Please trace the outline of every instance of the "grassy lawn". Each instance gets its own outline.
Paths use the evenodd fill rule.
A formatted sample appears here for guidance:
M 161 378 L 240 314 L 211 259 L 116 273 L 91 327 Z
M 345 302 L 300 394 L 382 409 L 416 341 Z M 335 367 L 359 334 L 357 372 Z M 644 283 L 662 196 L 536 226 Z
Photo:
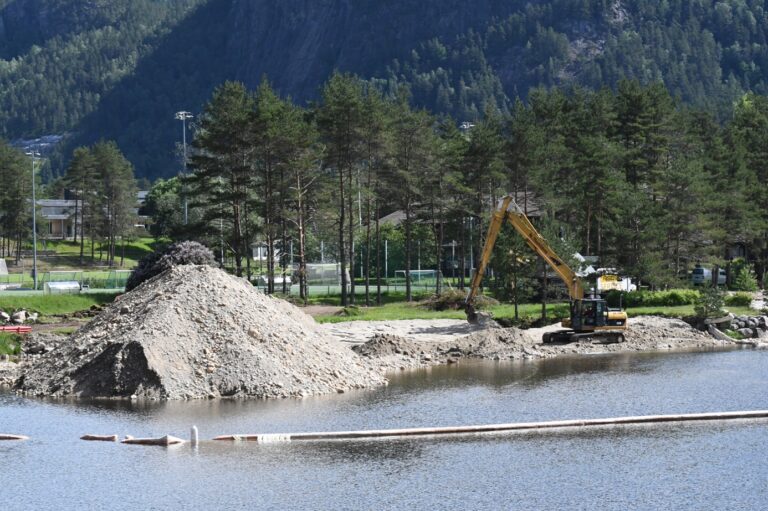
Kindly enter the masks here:
M 437 311 L 429 310 L 415 303 L 401 302 L 388 303 L 380 307 L 365 307 L 353 308 L 348 315 L 320 315 L 315 318 L 318 322 L 329 323 L 356 320 L 374 321 L 383 320 L 414 319 L 466 319 L 464 310 L 455 310 Z M 514 306 L 509 304 L 501 304 L 488 308 L 495 318 L 503 318 L 510 319 L 514 318 Z M 519 309 L 519 316 L 536 319 L 540 316 L 541 304 L 520 304 Z M 549 304 L 547 307 L 548 317 L 565 317 L 568 312 L 568 304 Z
M 52 295 L 24 296 L 0 296 L 0 309 L 10 313 L 12 311 L 18 309 L 24 309 L 40 313 L 43 316 L 48 316 L 56 314 L 65 314 L 88 309 L 93 305 L 98 304 L 111 303 L 117 294 L 111 293 L 94 293 L 92 294 Z
M 95 260 L 91 262 L 90 253 L 90 244 L 86 239 L 84 263 L 82 266 L 79 259 L 80 247 L 78 242 L 63 240 L 39 240 L 38 245 L 38 270 L 40 275 L 50 270 L 71 270 L 86 271 L 90 268 L 99 267 L 105 267 L 104 259 L 99 260 L 99 244 L 95 244 Z M 122 266 L 116 266 L 115 269 L 131 269 L 137 264 L 138 260 L 153 251 L 158 242 L 152 237 L 138 239 L 126 244 L 125 249 L 125 258 Z M 6 258 L 10 272 L 20 271 L 22 267 L 25 274 L 23 283 L 31 286 L 32 280 L 30 274 L 32 263 L 32 258 L 26 255 L 21 268 L 12 265 L 13 258 Z M 116 261 L 119 265 L 122 252 L 122 245 L 117 244 Z M 28 253 L 31 249 L 31 244 L 23 250 Z M 52 256 L 46 255 L 51 252 L 56 254 Z M 15 283 L 19 280 L 11 280 Z
M 435 311 L 429 310 L 414 303 L 406 303 L 401 301 L 387 304 L 380 307 L 360 307 L 351 309 L 348 315 L 320 315 L 315 318 L 318 322 L 329 323 L 358 320 L 370 321 L 383 320 L 412 319 L 465 319 L 464 310 Z M 690 316 L 694 314 L 693 305 L 668 307 L 642 307 L 627 309 L 628 316 L 633 317 L 647 315 L 656 315 L 670 317 L 679 317 Z M 514 307 L 510 304 L 501 304 L 488 308 L 496 319 L 514 319 Z M 519 317 L 527 317 L 534 320 L 539 318 L 541 313 L 541 304 L 520 304 L 519 309 Z M 568 304 L 551 304 L 547 305 L 548 317 L 553 318 L 562 318 L 568 316 Z M 757 312 L 747 307 L 728 307 L 729 311 L 735 314 L 754 314 Z

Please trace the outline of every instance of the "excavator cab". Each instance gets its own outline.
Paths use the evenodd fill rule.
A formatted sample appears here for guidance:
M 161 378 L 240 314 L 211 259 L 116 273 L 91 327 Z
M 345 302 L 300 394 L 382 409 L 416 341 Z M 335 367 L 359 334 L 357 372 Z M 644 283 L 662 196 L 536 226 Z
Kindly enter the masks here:
M 593 329 L 606 326 L 608 321 L 608 308 L 605 300 L 601 299 L 583 299 L 581 300 L 574 300 L 571 305 L 571 327 L 575 330 L 582 331 L 593 330 Z

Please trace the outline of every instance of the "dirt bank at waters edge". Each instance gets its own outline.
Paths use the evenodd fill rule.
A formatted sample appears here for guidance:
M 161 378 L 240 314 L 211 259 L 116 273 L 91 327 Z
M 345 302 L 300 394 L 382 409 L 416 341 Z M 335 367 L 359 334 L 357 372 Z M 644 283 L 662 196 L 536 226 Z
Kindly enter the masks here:
M 414 320 L 369 322 L 355 321 L 324 325 L 331 335 L 340 341 L 353 346 L 355 351 L 385 371 L 418 367 L 443 363 L 455 363 L 464 358 L 475 358 L 501 360 L 537 359 L 564 355 L 643 351 L 707 349 L 735 345 L 728 341 L 717 340 L 708 334 L 697 330 L 681 320 L 650 316 L 630 319 L 630 329 L 625 334 L 626 342 L 607 344 L 589 339 L 567 344 L 542 344 L 541 339 L 544 332 L 560 329 L 560 324 L 542 328 L 523 330 L 513 328 L 479 327 L 460 320 Z

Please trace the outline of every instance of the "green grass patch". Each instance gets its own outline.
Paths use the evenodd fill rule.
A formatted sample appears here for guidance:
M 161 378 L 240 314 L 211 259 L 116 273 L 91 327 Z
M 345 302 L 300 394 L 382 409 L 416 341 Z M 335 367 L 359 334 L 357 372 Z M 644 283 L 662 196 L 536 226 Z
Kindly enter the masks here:
M 436 311 L 427 309 L 415 302 L 409 303 L 400 301 L 386 304 L 379 307 L 355 307 L 353 314 L 329 315 L 320 315 L 315 318 L 319 323 L 331 323 L 347 321 L 375 321 L 419 319 L 466 319 L 464 310 L 452 310 Z M 681 305 L 679 306 L 652 306 L 631 308 L 626 310 L 629 317 L 652 315 L 674 318 L 678 318 L 694 315 L 694 305 Z M 519 304 L 518 314 L 523 323 L 530 323 L 541 318 L 541 304 L 528 304 Z M 514 306 L 510 304 L 498 304 L 485 309 L 492 313 L 494 318 L 511 321 L 514 317 Z M 547 315 L 551 320 L 566 318 L 569 314 L 568 303 L 547 304 Z M 748 307 L 728 307 L 729 311 L 738 315 L 742 314 L 749 315 L 756 312 Z
M 0 332 L 0 355 L 19 355 L 21 350 L 21 336 L 14 334 Z
M 39 313 L 43 316 L 48 316 L 58 314 L 68 314 L 74 312 L 88 309 L 93 305 L 99 305 L 113 302 L 116 295 L 115 293 L 91 293 L 93 294 L 51 295 L 23 296 L 0 296 L 0 309 L 10 312 L 14 310 L 21 309 Z
M 96 243 L 94 247 L 94 259 L 91 259 L 91 248 L 89 240 L 86 240 L 84 253 L 83 264 L 80 264 L 80 243 L 69 240 L 40 240 L 38 247 L 38 267 L 40 276 L 49 270 L 78 270 L 85 271 L 89 268 L 95 267 L 106 267 L 106 244 L 103 244 L 102 258 L 99 260 L 99 249 L 102 244 Z M 115 269 L 132 269 L 142 257 L 154 251 L 156 247 L 167 244 L 166 240 L 156 240 L 150 237 L 145 237 L 126 243 L 123 262 L 123 266 L 115 266 Z M 32 280 L 28 273 L 32 263 L 31 257 L 26 255 L 24 259 L 24 266 L 26 275 L 22 283 L 26 286 L 31 286 Z M 122 243 L 117 244 L 115 262 L 119 265 L 123 251 Z M 31 243 L 28 247 L 24 247 L 25 252 L 31 251 Z M 12 262 L 11 257 L 7 261 Z
M 752 294 L 747 292 L 736 292 L 726 296 L 724 300 L 726 306 L 732 306 L 749 307 L 753 299 Z
M 440 311 L 430 310 L 416 302 L 409 303 L 405 302 L 394 302 L 378 307 L 354 307 L 354 314 L 328 315 L 321 315 L 314 318 L 320 323 L 333 323 L 347 321 L 376 321 L 421 319 L 467 319 L 464 310 L 446 310 Z M 514 306 L 509 304 L 502 304 L 492 306 L 486 309 L 492 313 L 494 318 L 511 320 L 514 316 Z M 541 304 L 520 304 L 519 309 L 519 317 L 528 318 L 538 319 L 541 311 Z M 552 318 L 559 317 L 566 317 L 568 312 L 568 304 L 549 304 L 547 307 L 548 317 Z
M 328 296 L 310 296 L 308 299 L 308 305 L 322 305 L 341 306 L 341 299 L 340 295 L 332 295 Z M 397 303 L 405 303 L 405 291 L 390 291 L 388 292 L 382 292 L 382 305 Z M 364 306 L 365 298 L 363 294 L 356 293 L 355 301 L 355 305 L 360 306 Z M 430 296 L 430 293 L 413 293 L 414 301 L 420 301 Z M 376 304 L 376 295 L 375 288 L 372 288 L 370 295 L 370 302 Z

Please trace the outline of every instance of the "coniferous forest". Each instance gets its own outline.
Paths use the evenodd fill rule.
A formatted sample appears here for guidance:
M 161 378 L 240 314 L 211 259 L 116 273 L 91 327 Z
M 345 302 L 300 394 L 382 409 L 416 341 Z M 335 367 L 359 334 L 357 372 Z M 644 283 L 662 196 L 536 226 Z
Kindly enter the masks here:
M 644 86 L 635 81 L 620 81 L 616 90 L 533 88 L 526 103 L 516 102 L 506 114 L 488 108 L 481 121 L 459 128 L 455 119 L 413 107 L 406 87 L 393 98 L 353 75 L 334 74 L 324 86 L 320 100 L 307 109 L 277 95 L 266 80 L 253 92 L 239 82 L 226 82 L 215 90 L 199 119 L 187 177 L 158 182 L 150 194 L 148 205 L 155 219 L 154 233 L 177 239 L 193 238 L 231 250 L 237 274 L 255 273 L 249 253 L 252 242 L 266 245 L 270 291 L 275 291 L 274 277 L 284 271 L 292 245 L 301 269 L 308 260 L 318 260 L 321 239 L 330 258 L 353 270 L 351 286 L 366 285 L 368 303 L 382 272 L 382 236 L 397 240 L 406 273 L 419 266 L 445 268 L 450 244 L 458 240 L 460 254 L 451 254 L 457 276 L 468 274 L 471 255 L 480 254 L 489 217 L 500 197 L 510 192 L 524 210 L 537 210 L 537 222 L 560 254 L 598 255 L 602 266 L 619 268 L 643 284 L 658 288 L 680 286 L 695 263 L 702 261 L 724 262 L 736 254 L 754 261 L 760 281 L 764 278 L 768 230 L 765 143 L 768 132 L 768 100 L 763 96 L 747 94 L 734 107 L 731 121 L 721 126 L 711 113 L 681 106 L 661 84 Z M 511 280 L 532 279 L 543 270 L 523 242 L 514 236 L 504 236 L 495 255 L 498 291 L 520 289 Z M 184 195 L 192 202 L 190 223 L 180 222 L 178 205 Z M 396 210 L 402 215 L 398 226 L 382 225 L 378 219 Z
M 366 303 L 376 299 L 376 284 L 382 272 L 382 240 L 391 240 L 406 273 L 418 266 L 450 268 L 465 276 L 481 247 L 488 218 L 498 198 L 511 192 L 524 209 L 535 208 L 545 237 L 560 245 L 558 252 L 598 256 L 603 267 L 615 267 L 651 287 L 675 287 L 697 261 L 724 262 L 736 255 L 750 260 L 763 283 L 768 259 L 768 200 L 765 149 L 768 132 L 766 17 L 764 1 L 696 1 L 630 2 L 597 0 L 532 2 L 350 2 L 348 10 L 289 2 L 210 0 L 67 2 L 14 0 L 0 6 L 0 132 L 7 140 L 53 133 L 67 134 L 42 171 L 49 196 L 73 187 L 83 197 L 105 194 L 92 158 L 107 147 L 123 177 L 134 167 L 138 176 L 156 178 L 147 202 L 154 235 L 175 239 L 198 239 L 230 256 L 237 274 L 253 274 L 249 252 L 256 241 L 268 247 L 268 289 L 275 292 L 275 277 L 286 269 L 287 246 L 293 246 L 300 266 L 324 253 L 353 271 L 351 286 L 366 285 Z M 543 273 L 522 242 L 511 235 L 495 253 L 498 293 L 519 293 L 520 282 Z M 26 181 L 3 189 L 3 240 L 22 240 L 27 228 L 20 195 Z M 190 109 L 188 174 L 182 177 L 181 128 L 173 113 Z M 105 219 L 95 220 L 89 236 L 106 239 L 114 258 L 114 242 L 122 234 Z M 25 163 L 19 152 L 3 144 L 1 173 L 13 177 Z M 397 228 L 377 220 L 396 211 L 403 217 Z M 179 204 L 189 203 L 189 223 L 184 223 Z M 80 215 L 98 211 L 84 199 Z M 119 178 L 121 195 L 131 186 Z
M 237 80 L 254 89 L 266 74 L 280 94 L 301 105 L 319 99 L 321 87 L 335 69 L 356 74 L 392 97 L 404 85 L 410 90 L 413 105 L 469 122 L 479 119 L 487 107 L 509 113 L 517 99 L 526 101 L 531 88 L 581 86 L 595 90 L 607 86 L 614 90 L 621 79 L 636 80 L 645 85 L 661 82 L 677 101 L 712 113 L 719 122 L 727 120 L 734 102 L 746 92 L 766 93 L 768 61 L 765 1 L 690 1 L 552 0 L 544 2 L 481 0 L 473 3 L 440 0 L 381 2 L 335 0 L 324 5 L 289 0 L 284 2 L 233 0 L 157 0 L 84 2 L 72 0 L 6 0 L 0 3 L 0 136 L 11 140 L 51 134 L 67 134 L 66 142 L 52 161 L 51 173 L 62 175 L 73 148 L 106 139 L 115 140 L 143 177 L 171 176 L 177 171 L 175 146 L 180 134 L 172 114 L 182 109 L 198 113 L 215 87 L 227 79 Z

